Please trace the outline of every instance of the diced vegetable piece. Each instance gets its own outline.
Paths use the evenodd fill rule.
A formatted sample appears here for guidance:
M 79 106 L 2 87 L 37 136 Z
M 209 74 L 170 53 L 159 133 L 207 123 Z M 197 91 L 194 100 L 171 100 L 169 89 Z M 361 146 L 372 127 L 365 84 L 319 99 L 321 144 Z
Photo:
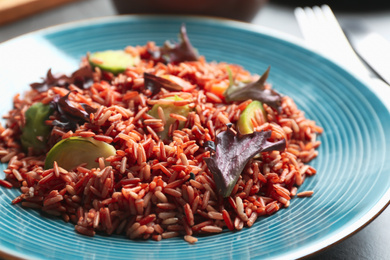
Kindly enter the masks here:
M 49 105 L 45 105 L 39 102 L 34 104 L 25 112 L 25 116 L 26 120 L 25 125 L 22 130 L 21 140 L 22 146 L 26 151 L 31 147 L 33 150 L 33 152 L 38 154 L 44 152 L 46 146 L 47 140 L 50 134 L 51 130 L 51 126 L 45 124 L 45 121 L 48 120 L 50 115 L 51 115 L 52 111 Z
M 79 165 L 83 163 L 87 163 L 86 168 L 90 169 L 99 167 L 99 163 L 96 161 L 100 157 L 106 158 L 116 154 L 116 149 L 111 145 L 107 143 L 90 138 L 78 137 L 70 137 L 62 140 L 52 147 L 48 153 L 45 162 L 45 169 L 52 168 L 55 160 L 59 166 L 67 170 L 73 169 Z
M 190 109 L 188 105 L 181 106 L 177 106 L 173 104 L 155 104 L 149 112 L 150 115 L 156 118 L 161 118 L 159 117 L 158 108 L 160 107 L 163 109 L 166 122 L 164 126 L 164 130 L 158 133 L 159 136 L 164 140 L 168 139 L 168 134 L 169 128 L 176 120 L 169 115 L 172 114 L 177 114 L 182 116 L 187 117 L 190 111 Z M 183 99 L 177 96 L 173 96 L 175 97 L 168 97 L 164 99 L 166 100 L 170 100 L 179 101 L 183 100 Z M 185 123 L 186 122 L 180 121 L 179 125 L 179 129 L 183 128 Z
M 127 67 L 133 66 L 139 63 L 141 57 L 137 56 L 134 56 L 122 50 L 109 50 L 105 51 L 92 53 L 89 57 L 89 61 L 93 67 L 98 67 L 104 71 L 108 71 L 117 74 L 125 71 Z
M 256 120 L 256 113 L 258 113 L 258 117 L 261 117 L 261 122 L 258 123 L 261 124 L 266 122 L 266 113 L 261 102 L 257 101 L 252 101 L 244 110 L 241 114 L 239 119 L 237 123 L 237 125 L 239 132 L 243 135 L 253 133 L 254 129 L 253 123 L 252 120 L 258 121 L 260 120 Z
M 211 85 L 210 89 L 209 91 L 215 94 L 219 97 L 223 99 L 224 99 L 224 93 L 228 88 L 229 86 L 227 82 L 225 81 L 221 81 L 220 83 Z

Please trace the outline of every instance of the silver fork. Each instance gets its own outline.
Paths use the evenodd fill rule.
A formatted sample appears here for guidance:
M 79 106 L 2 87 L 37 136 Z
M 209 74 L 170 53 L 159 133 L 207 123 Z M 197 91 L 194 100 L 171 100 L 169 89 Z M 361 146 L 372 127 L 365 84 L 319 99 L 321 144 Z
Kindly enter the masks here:
M 295 15 L 304 38 L 310 46 L 340 65 L 350 70 L 350 72 L 355 73 L 368 78 L 371 73 L 356 54 L 346 37 L 334 14 L 328 5 L 324 5 L 320 6 L 308 7 L 303 8 L 299 7 L 295 9 Z

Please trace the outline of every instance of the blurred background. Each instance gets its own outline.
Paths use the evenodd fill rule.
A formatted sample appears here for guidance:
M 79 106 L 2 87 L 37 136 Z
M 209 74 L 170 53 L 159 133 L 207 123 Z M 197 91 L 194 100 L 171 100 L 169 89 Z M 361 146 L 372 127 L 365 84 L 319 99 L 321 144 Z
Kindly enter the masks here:
M 176 14 L 191 14 L 216 16 L 242 20 L 250 22 L 256 16 L 258 12 L 269 0 L 187 0 L 185 1 L 179 0 L 104 0 L 110 8 L 105 10 L 113 10 L 120 14 L 131 13 L 153 13 Z M 0 25 L 15 21 L 28 16 L 72 2 L 91 2 L 91 0 L 16 0 L 0 0 Z M 373 11 L 378 11 L 390 8 L 390 1 L 386 0 L 353 0 L 355 1 L 347 0 L 271 0 L 271 4 L 278 4 L 292 7 L 301 6 L 309 6 L 327 4 L 337 11 L 354 12 L 358 11 L 362 12 Z
M 293 0 L 172 0 L 44 0 L 0 0 L 0 42 L 7 40 L 22 34 L 58 24 L 83 19 L 120 14 L 148 13 L 181 14 L 195 14 L 225 17 L 249 22 L 277 29 L 299 37 L 300 33 L 293 12 L 294 8 L 298 6 L 309 6 L 327 4 L 335 11 L 337 17 L 341 23 L 355 23 L 362 24 L 368 30 L 377 32 L 390 41 L 390 0 L 384 0 Z

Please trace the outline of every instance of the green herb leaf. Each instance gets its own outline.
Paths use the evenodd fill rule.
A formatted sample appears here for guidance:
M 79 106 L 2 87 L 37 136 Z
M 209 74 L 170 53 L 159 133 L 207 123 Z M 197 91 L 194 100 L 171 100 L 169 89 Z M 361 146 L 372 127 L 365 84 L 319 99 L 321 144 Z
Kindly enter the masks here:
M 26 122 L 22 130 L 21 141 L 23 148 L 27 151 L 30 147 L 35 154 L 39 154 L 45 152 L 48 139 L 50 135 L 52 127 L 45 124 L 45 122 L 53 112 L 49 105 L 45 105 L 39 102 L 32 105 L 25 113 Z

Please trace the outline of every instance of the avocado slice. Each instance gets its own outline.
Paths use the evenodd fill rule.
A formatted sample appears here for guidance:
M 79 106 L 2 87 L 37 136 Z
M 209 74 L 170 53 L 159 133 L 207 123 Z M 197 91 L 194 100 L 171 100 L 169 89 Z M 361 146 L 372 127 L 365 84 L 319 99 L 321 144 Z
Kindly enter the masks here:
M 168 134 L 170 125 L 171 125 L 177 120 L 169 116 L 171 113 L 180 115 L 186 117 L 187 117 L 191 109 L 190 109 L 188 105 L 181 106 L 177 106 L 173 104 L 155 104 L 152 108 L 148 113 L 152 116 L 156 118 L 159 118 L 158 111 L 158 107 L 161 107 L 163 109 L 166 122 L 164 126 L 164 130 L 160 132 L 158 132 L 158 134 L 163 140 L 168 139 Z M 168 100 L 180 101 L 184 99 L 177 96 L 173 96 L 175 97 L 168 97 L 163 99 Z M 179 129 L 183 128 L 185 123 L 181 121 L 179 124 Z
M 75 136 L 77 137 L 72 137 L 62 140 L 52 147 L 48 153 L 45 162 L 45 169 L 52 168 L 55 160 L 59 166 L 67 170 L 73 169 L 83 163 L 87 163 L 86 168 L 90 169 L 99 167 L 97 160 L 100 156 L 106 158 L 116 154 L 116 149 L 111 145 L 102 141 L 99 141 L 92 138 L 79 137 Z
M 117 74 L 125 71 L 129 67 L 134 66 L 138 64 L 140 60 L 140 56 L 134 56 L 122 50 L 105 50 L 107 51 L 97 52 L 90 54 L 88 58 L 90 63 L 94 67 L 98 67 L 103 70 Z
M 255 117 L 255 113 L 257 110 L 261 110 L 264 120 L 266 120 L 266 113 L 261 102 L 255 100 L 250 103 L 244 110 L 241 114 L 239 119 L 237 123 L 237 127 L 239 131 L 242 135 L 253 133 L 254 129 L 254 127 L 252 121 Z

